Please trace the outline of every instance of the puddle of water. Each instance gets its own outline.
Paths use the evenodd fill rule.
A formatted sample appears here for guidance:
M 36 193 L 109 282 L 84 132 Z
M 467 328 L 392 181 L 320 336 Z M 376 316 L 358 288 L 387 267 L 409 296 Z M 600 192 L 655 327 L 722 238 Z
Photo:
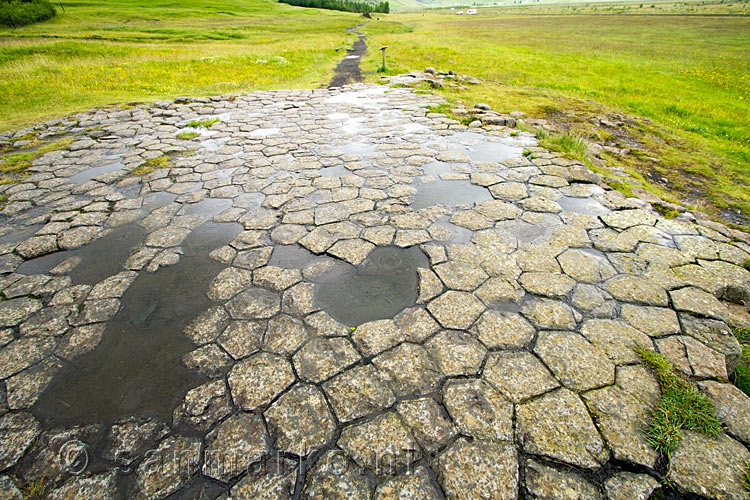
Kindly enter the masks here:
M 16 230 L 12 230 L 0 236 L 0 244 L 13 243 L 18 243 L 33 236 L 43 225 L 41 224 L 36 224 L 28 226 L 22 226 L 22 229 Z
M 279 128 L 259 128 L 249 133 L 249 137 L 261 137 L 261 138 L 281 133 Z
M 330 148 L 325 151 L 326 153 L 335 152 L 339 152 L 345 154 L 350 154 L 362 156 L 370 155 L 375 152 L 375 147 L 374 145 L 362 142 L 353 142 L 347 144 Z
M 69 178 L 69 182 L 78 185 L 80 185 L 102 174 L 116 171 L 122 168 L 123 164 L 118 161 L 112 163 L 97 167 L 90 168 L 76 174 L 75 174 Z
M 207 254 L 214 249 L 220 247 L 233 240 L 242 231 L 242 225 L 235 223 L 228 223 L 206 222 L 192 231 L 182 244 L 182 248 L 186 256 L 192 256 L 196 255 Z
M 557 202 L 564 210 L 595 216 L 603 215 L 609 212 L 607 208 L 595 200 L 588 198 L 579 198 L 563 196 L 556 200 Z
M 115 228 L 108 234 L 80 248 L 50 254 L 26 261 L 20 265 L 16 272 L 28 275 L 45 273 L 67 258 L 78 257 L 82 260 L 69 274 L 74 284 L 86 284 L 93 285 L 106 278 L 124 270 L 123 265 L 133 250 L 146 237 L 146 231 L 138 225 L 130 224 Z
M 400 125 L 404 132 L 408 134 L 418 132 L 425 131 L 429 130 L 429 127 L 418 123 L 407 123 L 407 124 Z
M 337 165 L 339 166 L 326 167 L 319 169 L 319 174 L 324 177 L 340 177 L 350 173 L 343 165 Z
M 295 245 L 279 245 L 274 247 L 268 265 L 289 269 L 302 269 L 316 258 L 314 254 L 299 246 Z
M 345 104 L 352 105 L 364 108 L 369 108 L 373 109 L 378 108 L 387 100 L 383 96 L 387 89 L 385 88 L 369 88 L 360 91 L 340 93 L 326 99 L 325 102 L 335 104 Z
M 435 176 L 439 176 L 441 174 L 448 173 L 452 171 L 451 166 L 446 163 L 438 161 L 433 161 L 422 166 L 425 175 Z
M 179 215 L 191 215 L 193 214 L 204 215 L 208 217 L 212 217 L 232 207 L 232 199 L 208 198 L 195 203 L 184 205 Z
M 121 309 L 108 324 L 99 347 L 64 366 L 33 407 L 35 415 L 47 426 L 97 422 L 110 423 L 122 417 L 132 415 L 155 416 L 170 423 L 173 411 L 187 391 L 203 382 L 203 376 L 190 370 L 181 363 L 182 356 L 196 348 L 183 333 L 184 328 L 192 319 L 212 305 L 205 294 L 206 285 L 225 267 L 207 256 L 206 250 L 229 242 L 240 229 L 237 224 L 225 224 L 220 228 L 196 230 L 186 240 L 186 247 L 198 252 L 185 254 L 177 264 L 152 273 L 142 272 L 123 296 Z M 208 234 L 210 243 L 204 239 Z
M 223 137 L 225 138 L 211 139 L 205 140 L 200 142 L 201 146 L 204 150 L 209 152 L 218 150 L 221 147 L 227 142 L 229 141 L 229 137 Z
M 430 231 L 436 241 L 445 243 L 456 244 L 461 244 L 468 243 L 472 240 L 473 233 L 471 230 L 453 224 L 447 221 L 442 221 L 431 226 Z
M 508 158 L 517 157 L 521 157 L 523 150 L 523 145 L 517 141 L 512 141 L 515 143 L 488 141 L 486 137 L 482 134 L 471 132 L 460 132 L 449 138 L 450 142 L 446 143 L 447 147 L 452 150 L 457 150 L 466 153 L 473 161 L 492 162 L 498 162 Z
M 521 243 L 529 243 L 546 236 L 549 234 L 549 228 L 519 220 L 513 221 L 506 221 L 498 223 L 496 227 L 501 232 L 508 233 L 517 239 Z
M 429 261 L 423 252 L 416 246 L 405 249 L 394 247 L 379 247 L 372 250 L 363 263 L 357 267 L 345 263 L 341 263 L 316 280 L 314 296 L 317 304 L 336 320 L 346 325 L 355 326 L 374 320 L 391 318 L 406 307 L 415 305 L 418 294 L 418 275 L 416 271 L 418 267 L 429 267 Z
M 467 181 L 455 181 L 437 180 L 417 185 L 416 187 L 417 191 L 414 200 L 411 205 L 414 210 L 418 210 L 435 205 L 451 206 L 464 205 L 468 205 L 492 199 L 491 194 L 486 188 L 472 184 Z
M 177 199 L 177 195 L 171 193 L 165 192 L 157 192 L 153 193 L 150 193 L 144 197 L 144 202 L 142 207 L 146 212 L 147 214 L 158 208 L 159 208 L 173 202 Z

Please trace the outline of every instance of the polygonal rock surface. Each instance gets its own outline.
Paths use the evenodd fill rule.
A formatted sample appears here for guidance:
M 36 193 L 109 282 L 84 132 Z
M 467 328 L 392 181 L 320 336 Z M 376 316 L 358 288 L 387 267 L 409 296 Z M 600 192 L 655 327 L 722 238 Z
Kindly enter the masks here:
M 727 427 L 727 432 L 746 444 L 750 443 L 750 397 L 733 385 L 711 381 L 705 381 L 698 384 L 701 389 L 709 396 L 714 403 L 716 414 Z
M 487 351 L 475 338 L 468 333 L 454 330 L 444 330 L 430 339 L 425 345 L 441 371 L 447 376 L 473 375 L 479 371 Z
M 746 465 L 750 459 L 750 452 L 742 445 L 722 433 L 715 437 L 711 437 L 688 430 L 682 430 L 680 443 L 677 449 L 672 453 L 670 478 L 679 488 L 688 492 L 713 498 L 746 498 L 747 494 L 742 482 Z
M 608 500 L 647 500 L 655 489 L 659 486 L 659 482 L 652 477 L 645 474 L 636 474 L 629 472 L 620 472 L 605 481 L 604 487 Z
M 465 499 L 476 498 L 515 499 L 518 491 L 518 466 L 516 449 L 512 446 L 476 440 L 470 443 L 464 438 L 460 438 L 439 457 L 439 474 L 444 491 L 449 498 L 458 498 Z
M 472 291 L 484 282 L 488 277 L 486 273 L 480 268 L 469 263 L 456 261 L 451 261 L 435 266 L 434 270 L 447 287 L 454 290 Z
M 361 352 L 367 356 L 374 356 L 398 344 L 406 339 L 406 333 L 395 324 L 394 320 L 387 319 L 369 322 L 358 326 L 352 335 L 352 338 Z
M 444 376 L 431 359 L 425 348 L 411 343 L 404 343 L 376 357 L 372 361 L 376 367 L 389 377 L 391 387 L 396 395 L 400 397 L 406 397 L 422 395 L 434 391 Z
M 618 276 L 608 281 L 605 285 L 606 291 L 619 300 L 625 302 L 640 303 L 648 305 L 661 306 L 667 306 L 668 302 L 666 290 L 658 284 L 648 279 L 632 276 Z
M 637 363 L 640 359 L 634 350 L 639 346 L 648 349 L 653 349 L 653 345 L 648 336 L 633 328 L 619 321 L 603 319 L 592 319 L 585 322 L 581 328 L 581 334 L 594 345 L 607 355 L 610 360 L 616 364 Z
M 359 467 L 351 461 L 339 450 L 330 450 L 320 456 L 315 465 L 308 473 L 301 498 L 308 500 L 326 499 L 337 500 L 352 500 L 362 498 L 369 498 L 372 490 L 372 486 L 369 479 Z
M 596 417 L 599 429 L 607 442 L 616 459 L 653 467 L 659 456 L 646 440 L 646 436 L 651 408 L 633 396 L 616 387 L 608 387 L 588 392 L 583 396 L 592 414 Z
M 173 493 L 183 486 L 198 469 L 200 462 L 200 441 L 194 438 L 178 437 L 170 437 L 160 443 L 158 448 L 141 463 L 136 472 L 136 484 L 141 495 L 145 498 L 152 499 L 163 498 Z
M 472 294 L 464 292 L 453 291 L 449 291 L 444 293 L 429 303 L 427 307 L 429 311 L 433 314 L 443 327 L 451 329 L 468 329 L 485 309 L 481 302 Z
M 323 396 L 319 389 L 310 385 L 297 385 L 282 396 L 264 413 L 272 433 L 277 436 L 277 444 L 280 450 L 300 456 L 305 456 L 320 448 L 333 438 L 336 429 L 334 421 Z
M 720 303 L 716 297 L 700 289 L 692 287 L 685 288 L 671 291 L 670 295 L 675 309 L 679 311 L 684 311 L 702 316 L 724 320 L 728 320 L 729 316 L 728 311 L 724 305 Z
M 280 298 L 276 293 L 266 290 L 257 288 L 253 288 L 245 291 L 239 294 L 226 304 L 227 310 L 234 319 L 256 319 L 269 318 L 276 314 L 280 309 Z
M 609 455 L 582 401 L 572 392 L 563 388 L 544 395 L 538 399 L 519 405 L 517 409 L 517 439 L 527 453 L 544 456 L 580 467 L 594 469 L 608 461 Z
M 622 319 L 636 329 L 652 337 L 659 337 L 672 334 L 676 334 L 681 332 L 680 325 L 678 321 L 676 313 L 671 309 L 623 304 L 621 312 Z
M 455 436 L 456 429 L 446 415 L 444 410 L 430 397 L 400 402 L 396 407 L 397 411 L 407 425 L 411 428 L 413 436 L 426 451 L 433 453 Z
M 512 440 L 513 419 L 513 405 L 485 382 L 478 379 L 452 380 L 447 382 L 443 389 L 443 400 L 446 407 L 460 431 L 464 434 L 483 440 L 508 441 Z
M 524 304 L 522 311 L 523 315 L 533 324 L 538 328 L 547 329 L 574 329 L 576 326 L 576 320 L 570 307 L 566 304 L 559 301 L 548 299 L 534 299 Z
M 444 498 L 438 491 L 429 474 L 423 466 L 419 465 L 415 470 L 387 480 L 381 483 L 377 488 L 375 492 L 375 500 L 436 500 Z
M 477 324 L 477 330 L 479 334 L 479 339 L 487 348 L 519 349 L 524 347 L 532 341 L 536 330 L 521 316 L 515 313 L 493 311 L 491 310 L 484 313 Z
M 16 464 L 40 432 L 40 425 L 33 416 L 27 413 L 8 413 L 0 418 L 0 471 L 8 468 Z
M 582 476 L 571 471 L 551 468 L 530 459 L 525 466 L 525 483 L 526 489 L 532 498 L 546 499 L 550 500 L 585 499 L 602 499 L 596 487 Z
M 523 351 L 507 353 L 492 353 L 488 358 L 483 376 L 491 385 L 512 401 L 516 403 L 556 388 L 560 385 L 553 377 L 549 370 L 543 365 L 539 359 L 530 353 Z
M 232 499 L 245 500 L 289 500 L 293 499 L 298 473 L 295 460 L 277 457 L 273 457 L 256 466 L 236 484 L 231 489 Z
M 204 475 L 225 482 L 247 470 L 249 466 L 258 461 L 268 452 L 265 437 L 265 427 L 261 417 L 242 413 L 230 417 L 219 425 L 206 436 L 206 446 L 202 471 Z
M 577 391 L 582 391 L 614 383 L 615 367 L 603 353 L 579 334 L 574 332 L 540 332 L 534 351 L 555 374 L 562 383 L 568 387 Z
M 303 346 L 294 357 L 294 364 L 298 374 L 303 379 L 315 383 L 324 381 L 358 360 L 360 357 L 348 339 L 340 337 L 329 338 L 321 337 L 316 337 Z
M 369 364 L 354 367 L 338 375 L 324 383 L 323 387 L 338 419 L 343 422 L 347 422 L 381 410 L 390 406 L 395 402 L 395 397 L 388 384 L 388 379 L 376 370 L 374 366 Z
M 277 355 L 266 353 L 258 353 L 237 363 L 228 375 L 228 380 L 233 399 L 238 406 L 247 410 L 253 410 L 268 403 L 295 381 L 295 376 L 288 361 Z
M 50 492 L 47 497 L 51 500 L 74 500 L 78 499 L 101 500 L 114 500 L 119 497 L 116 479 L 118 478 L 114 472 L 107 472 L 87 477 L 75 477 L 70 479 L 60 487 Z
M 376 474 L 394 475 L 403 467 L 421 458 L 421 452 L 417 443 L 408 429 L 394 412 L 389 412 L 378 416 L 372 420 L 356 425 L 348 427 L 342 431 L 338 444 L 356 462 L 362 467 L 374 470 Z

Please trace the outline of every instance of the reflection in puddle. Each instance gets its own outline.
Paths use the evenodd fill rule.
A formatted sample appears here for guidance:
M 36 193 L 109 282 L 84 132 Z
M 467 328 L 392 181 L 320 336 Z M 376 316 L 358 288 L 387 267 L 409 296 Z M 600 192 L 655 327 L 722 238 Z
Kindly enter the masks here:
M 373 154 L 376 150 L 374 145 L 362 142 L 353 142 L 344 145 L 332 147 L 325 151 L 326 153 L 337 152 L 335 153 L 349 154 L 363 156 L 369 155 Z
M 492 162 L 498 162 L 508 158 L 517 157 L 521 157 L 523 150 L 523 144 L 517 140 L 511 141 L 514 143 L 502 142 L 488 141 L 486 135 L 472 132 L 460 132 L 450 137 L 450 142 L 445 145 L 451 150 L 464 152 L 470 158 L 475 161 Z
M 339 166 L 326 167 L 319 169 L 319 174 L 324 177 L 340 177 L 350 173 L 343 165 L 337 165 Z
M 29 238 L 44 225 L 40 224 L 35 224 L 28 226 L 21 226 L 23 227 L 15 232 L 11 226 L 9 231 L 4 234 L 0 235 L 0 244 L 13 243 L 18 243 L 24 240 Z
M 438 222 L 430 227 L 429 231 L 434 240 L 440 242 L 454 244 L 460 244 L 469 243 L 471 240 L 473 235 L 472 231 L 464 227 L 458 226 L 446 221 Z
M 207 217 L 212 217 L 232 207 L 232 199 L 208 198 L 195 203 L 184 205 L 180 213 L 182 215 L 191 215 L 195 214 L 199 215 L 203 215 Z
M 451 206 L 464 205 L 468 205 L 492 199 L 491 194 L 486 188 L 472 184 L 467 181 L 455 181 L 437 180 L 417 185 L 416 187 L 417 191 L 413 202 L 411 205 L 414 210 L 418 210 L 435 205 Z
M 260 128 L 253 131 L 248 134 L 251 137 L 260 137 L 262 138 L 271 135 L 280 134 L 280 128 Z
M 68 364 L 62 369 L 38 400 L 33 412 L 48 426 L 72 423 L 111 422 L 121 417 L 133 414 L 159 417 L 169 423 L 173 410 L 187 391 L 204 381 L 201 375 L 186 368 L 181 361 L 182 356 L 196 347 L 182 333 L 188 322 L 212 305 L 204 294 L 208 284 L 225 266 L 208 258 L 206 251 L 229 242 L 239 230 L 238 224 L 224 224 L 222 228 L 209 222 L 195 231 L 185 240 L 185 246 L 197 253 L 187 252 L 176 265 L 151 273 L 142 272 L 123 296 L 121 309 L 107 325 L 102 341 L 96 349 Z
M 82 184 L 102 174 L 116 171 L 122 168 L 123 164 L 118 161 L 98 167 L 89 168 L 70 177 L 68 182 L 78 185 Z
M 273 250 L 268 265 L 289 269 L 301 269 L 316 258 L 315 255 L 304 248 L 297 245 L 276 245 Z
M 123 265 L 133 250 L 146 237 L 146 232 L 142 227 L 132 224 L 116 227 L 108 234 L 80 248 L 50 254 L 23 262 L 15 272 L 28 275 L 45 273 L 64 260 L 74 256 L 81 259 L 79 264 L 68 273 L 74 284 L 86 284 L 93 285 L 106 278 L 124 270 Z
M 437 161 L 433 161 L 422 166 L 425 175 L 438 176 L 442 174 L 451 172 L 452 170 L 450 164 L 443 162 Z
M 361 265 L 357 267 L 342 262 L 318 279 L 315 285 L 315 302 L 336 320 L 346 325 L 355 326 L 374 320 L 391 318 L 405 308 L 415 304 L 418 294 L 418 275 L 416 271 L 418 267 L 429 267 L 428 259 L 418 247 L 412 247 L 405 249 L 394 247 L 380 247 L 373 249 Z
M 579 198 L 563 196 L 556 200 L 558 204 L 565 210 L 594 216 L 603 215 L 609 212 L 607 208 L 595 200 L 588 198 Z

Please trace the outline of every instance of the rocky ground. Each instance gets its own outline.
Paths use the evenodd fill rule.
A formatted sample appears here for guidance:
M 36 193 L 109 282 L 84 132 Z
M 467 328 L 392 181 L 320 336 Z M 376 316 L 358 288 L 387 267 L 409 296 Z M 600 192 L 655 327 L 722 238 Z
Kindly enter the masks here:
M 726 381 L 742 351 L 726 325 L 750 325 L 749 236 L 685 212 L 668 221 L 647 204 L 606 188 L 587 167 L 537 148 L 534 137 L 500 126 L 470 129 L 425 109 L 441 100 L 403 88 L 357 85 L 329 90 L 260 92 L 247 95 L 159 102 L 126 110 L 98 109 L 19 132 L 16 137 L 63 135 L 76 139 L 67 150 L 48 153 L 35 160 L 27 179 L 0 187 L 5 204 L 0 232 L 0 477 L 2 498 L 22 498 L 19 490 L 46 484 L 50 498 L 517 498 L 647 498 L 668 479 L 676 495 L 746 499 L 741 472 L 750 458 L 750 399 Z M 714 439 L 687 430 L 668 467 L 646 441 L 645 432 L 660 386 L 632 349 L 638 345 L 659 351 L 714 400 L 725 431 Z

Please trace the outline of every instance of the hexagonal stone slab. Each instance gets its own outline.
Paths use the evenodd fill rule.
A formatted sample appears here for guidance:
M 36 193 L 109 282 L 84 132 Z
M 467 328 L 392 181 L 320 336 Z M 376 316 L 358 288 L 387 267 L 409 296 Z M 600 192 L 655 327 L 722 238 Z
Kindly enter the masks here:
M 518 465 L 516 449 L 512 445 L 484 442 L 477 440 L 470 442 L 464 438 L 460 438 L 438 458 L 439 479 L 448 498 L 475 498 L 516 499 L 518 491 Z
M 546 466 L 530 459 L 525 466 L 526 489 L 532 498 L 561 500 L 566 498 L 573 499 L 580 499 L 601 500 L 602 497 L 596 486 L 577 473 L 567 470 L 561 470 Z
M 530 343 L 533 339 L 535 330 L 528 321 L 518 314 L 514 313 L 490 310 L 485 312 L 477 324 L 477 331 L 479 335 L 479 339 L 483 344 L 489 348 L 514 349 L 521 349 Z
M 534 325 L 538 328 L 547 329 L 575 329 L 576 325 L 576 320 L 572 310 L 568 305 L 560 301 L 548 299 L 540 298 L 526 302 L 522 308 L 522 314 Z
M 539 333 L 534 351 L 553 372 L 564 385 L 577 391 L 582 391 L 614 383 L 615 367 L 603 353 L 578 333 L 570 332 L 545 331 Z
M 598 427 L 613 453 L 616 459 L 651 467 L 655 465 L 658 455 L 646 440 L 646 436 L 651 408 L 635 397 L 615 386 L 587 392 L 583 396 L 591 412 L 597 419 Z
M 671 291 L 670 296 L 675 309 L 681 311 L 692 313 L 701 316 L 718 319 L 725 321 L 730 320 L 730 314 L 727 308 L 713 295 L 700 289 L 691 287 Z
M 342 432 L 337 444 L 356 462 L 362 467 L 373 470 L 376 474 L 391 475 L 399 473 L 400 469 L 421 458 L 421 451 L 414 437 L 395 412 L 388 412 L 363 423 L 345 428 Z
M 204 475 L 225 482 L 243 473 L 254 463 L 258 462 L 268 451 L 265 435 L 265 426 L 261 417 L 242 413 L 230 417 L 219 425 L 206 436 L 206 446 L 202 471 Z
M 656 488 L 660 486 L 659 482 L 654 478 L 645 474 L 636 474 L 629 472 L 620 472 L 606 480 L 604 484 L 604 489 L 609 500 L 630 500 L 634 499 L 643 500 L 647 500 Z
M 681 490 L 711 498 L 747 498 L 747 492 L 742 483 L 746 465 L 750 459 L 750 452 L 741 444 L 722 433 L 714 438 L 683 429 L 679 446 L 672 454 L 670 478 Z
M 385 481 L 378 486 L 375 493 L 375 500 L 438 500 L 443 498 L 443 495 L 439 492 L 434 484 L 432 479 L 424 466 L 420 465 L 414 470 Z
M 482 377 L 504 395 L 512 401 L 516 403 L 551 390 L 559 386 L 549 370 L 543 365 L 539 359 L 529 352 L 521 351 L 522 352 L 491 353 L 489 357 Z
M 430 339 L 425 345 L 440 369 L 447 376 L 473 375 L 477 374 L 488 351 L 473 336 L 465 332 L 453 330 L 444 330 Z
M 636 363 L 641 361 L 634 349 L 638 346 L 648 349 L 653 349 L 653 344 L 648 336 L 633 328 L 619 321 L 603 319 L 594 319 L 585 321 L 581 328 L 581 334 L 608 356 L 611 361 L 617 364 L 627 364 Z
M 538 272 L 525 272 L 520 276 L 519 281 L 526 291 L 533 294 L 543 296 L 558 298 L 564 297 L 572 290 L 576 283 L 574 280 L 565 275 L 560 273 Z
M 623 304 L 621 310 L 621 318 L 631 326 L 648 335 L 654 337 L 659 337 L 668 335 L 681 333 L 680 325 L 678 321 L 677 314 L 671 309 L 665 308 L 631 305 L 633 304 Z
M 389 377 L 391 386 L 395 394 L 399 397 L 409 397 L 422 395 L 432 392 L 437 389 L 443 377 L 441 372 L 431 359 L 426 349 L 421 346 L 409 343 L 404 343 L 376 357 L 372 361 L 376 367 Z
M 199 468 L 201 442 L 196 438 L 178 437 L 169 437 L 160 443 L 159 447 L 140 464 L 136 472 L 136 485 L 142 496 L 146 498 L 165 498 L 182 487 Z
M 361 498 L 370 498 L 373 487 L 369 479 L 365 474 L 363 470 L 345 456 L 341 450 L 329 450 L 320 456 L 311 470 L 307 472 L 305 484 L 300 498 L 307 500 L 327 499 L 336 500 L 351 500 Z
M 489 277 L 481 268 L 469 263 L 457 261 L 448 261 L 434 267 L 434 270 L 447 287 L 454 290 L 471 291 L 475 289 Z
M 472 379 L 468 380 L 452 380 L 447 382 L 443 389 L 443 400 L 446 407 L 461 433 L 471 436 L 477 439 L 497 441 L 508 441 L 512 440 L 513 420 L 513 405 L 485 382 L 479 379 Z
M 617 276 L 609 281 L 604 286 L 605 290 L 617 299 L 622 301 L 664 307 L 668 305 L 668 300 L 666 290 L 660 285 L 649 279 L 633 276 Z
M 365 323 L 357 327 L 352 335 L 352 339 L 363 354 L 367 356 L 374 356 L 406 340 L 407 334 L 395 324 L 394 320 L 388 319 L 384 319 Z
M 405 422 L 411 429 L 414 436 L 421 446 L 429 453 L 433 453 L 456 435 L 456 430 L 452 423 L 447 417 L 444 409 L 433 399 L 428 397 L 414 400 L 404 401 L 397 405 L 396 410 Z
M 289 362 L 281 356 L 268 353 L 258 353 L 238 362 L 229 373 L 228 380 L 233 399 L 237 405 L 246 410 L 254 410 L 268 403 L 293 383 L 296 378 Z
M 727 427 L 728 433 L 746 444 L 750 444 L 750 397 L 734 385 L 712 381 L 705 381 L 698 384 L 701 389 L 709 396 L 714 403 L 716 414 Z
M 615 275 L 616 271 L 603 255 L 589 251 L 577 249 L 569 249 L 557 257 L 559 263 L 564 273 L 577 281 L 596 283 L 609 279 Z
M 280 298 L 278 294 L 264 289 L 256 288 L 252 288 L 240 293 L 226 304 L 226 309 L 233 318 L 238 319 L 259 319 L 270 318 L 280 311 Z
M 35 418 L 31 414 L 25 413 L 8 413 L 0 418 L 0 470 L 4 470 L 15 465 L 41 431 L 41 427 Z
M 264 413 L 269 425 L 272 434 L 276 435 L 277 445 L 281 451 L 300 456 L 305 456 L 322 447 L 333 438 L 336 428 L 334 420 L 320 390 L 310 385 L 297 385 L 282 396 Z
M 303 346 L 293 358 L 295 368 L 302 379 L 316 383 L 324 381 L 358 360 L 360 356 L 348 339 L 341 337 L 315 337 Z
M 443 327 L 451 329 L 467 329 L 472 325 L 485 309 L 485 306 L 473 295 L 467 292 L 449 291 L 444 293 L 429 303 L 427 307 Z
M 544 456 L 580 467 L 594 469 L 607 462 L 609 454 L 582 401 L 570 390 L 562 388 L 531 401 L 517 406 L 517 428 L 516 432 L 518 441 L 527 453 Z
M 340 374 L 324 383 L 323 387 L 338 419 L 344 423 L 379 411 L 392 405 L 395 401 L 395 397 L 388 384 L 388 379 L 384 376 L 371 364 L 354 367 Z

